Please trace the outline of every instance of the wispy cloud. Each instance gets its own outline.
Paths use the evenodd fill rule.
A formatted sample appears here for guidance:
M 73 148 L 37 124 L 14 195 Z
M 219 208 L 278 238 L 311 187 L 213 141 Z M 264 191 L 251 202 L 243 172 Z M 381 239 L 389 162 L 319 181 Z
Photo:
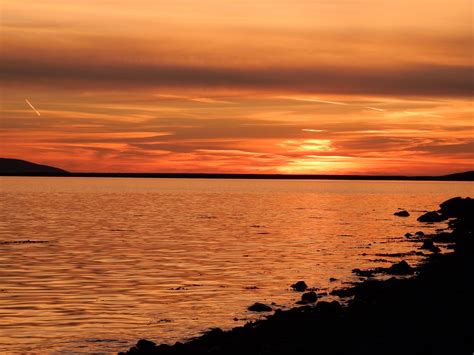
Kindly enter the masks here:
M 304 132 L 309 132 L 318 133 L 325 132 L 325 130 L 317 129 L 311 129 L 305 128 L 301 130 Z

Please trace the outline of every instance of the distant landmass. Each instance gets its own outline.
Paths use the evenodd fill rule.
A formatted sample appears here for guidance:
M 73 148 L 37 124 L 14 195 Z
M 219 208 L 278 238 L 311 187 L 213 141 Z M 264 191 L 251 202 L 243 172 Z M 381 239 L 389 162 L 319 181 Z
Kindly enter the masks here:
M 474 171 L 468 171 L 466 172 L 456 173 L 443 176 L 441 178 L 451 179 L 455 180 L 459 180 L 474 181 Z
M 470 171 L 440 176 L 401 176 L 397 175 L 393 176 L 383 175 L 327 175 L 293 174 L 234 174 L 212 173 L 71 173 L 59 168 L 37 164 L 23 160 L 15 159 L 0 158 L 0 175 L 7 176 L 57 176 L 80 177 L 112 177 L 129 178 L 192 178 L 215 179 L 265 179 L 308 180 L 326 179 L 337 180 L 424 180 L 447 181 L 474 181 L 474 171 Z
M 4 158 L 0 158 L 0 174 L 12 175 L 33 174 L 68 174 L 68 172 L 62 169 L 45 165 L 41 165 L 30 162 L 24 160 Z

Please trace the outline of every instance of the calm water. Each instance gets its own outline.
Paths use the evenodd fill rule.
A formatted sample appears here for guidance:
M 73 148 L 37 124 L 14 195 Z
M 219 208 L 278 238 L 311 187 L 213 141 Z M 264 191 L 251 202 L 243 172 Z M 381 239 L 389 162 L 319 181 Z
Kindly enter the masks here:
M 357 279 L 350 272 L 355 267 L 389 265 L 374 254 L 414 250 L 404 237 L 404 233 L 437 228 L 444 225 L 422 226 L 415 220 L 422 210 L 436 208 L 438 203 L 450 197 L 474 195 L 474 184 L 446 182 L 282 181 L 72 178 L 1 178 L 0 281 L 0 352 L 63 353 L 97 352 L 105 353 L 123 350 L 140 338 L 146 337 L 161 342 L 170 342 L 196 335 L 213 326 L 230 327 L 240 324 L 252 316 L 245 308 L 257 300 L 289 307 L 299 296 L 287 288 L 291 283 L 300 279 L 325 291 Z M 399 207 L 408 209 L 413 216 L 404 219 L 392 215 Z M 46 243 L 11 243 L 24 240 L 41 241 Z M 421 260 L 407 258 L 413 265 Z M 328 282 L 334 276 L 338 281 Z

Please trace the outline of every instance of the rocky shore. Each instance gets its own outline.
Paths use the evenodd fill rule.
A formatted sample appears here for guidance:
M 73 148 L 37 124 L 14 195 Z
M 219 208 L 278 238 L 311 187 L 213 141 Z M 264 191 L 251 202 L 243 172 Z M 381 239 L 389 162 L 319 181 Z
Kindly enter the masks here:
M 474 199 L 458 197 L 441 203 L 439 210 L 420 216 L 419 223 L 429 223 L 440 220 L 448 220 L 451 231 L 428 235 L 417 234 L 406 236 L 414 245 L 415 253 L 428 253 L 425 264 L 415 268 L 401 260 L 390 267 L 367 270 L 354 269 L 357 275 L 366 276 L 367 280 L 345 289 L 336 290 L 332 293 L 346 301 L 343 306 L 338 302 L 318 301 L 317 291 L 305 289 L 303 282 L 292 285 L 302 293 L 301 306 L 287 311 L 277 310 L 266 319 L 248 323 L 244 326 L 225 331 L 214 329 L 199 337 L 183 343 L 157 345 L 149 340 L 140 340 L 134 347 L 120 354 L 198 355 L 209 354 L 243 355 L 248 354 L 359 354 L 370 355 L 430 354 L 471 355 L 474 351 L 474 264 Z M 395 275 L 384 281 L 373 280 L 372 275 L 381 274 Z M 441 254 L 439 246 L 443 246 L 452 252 Z M 258 304 L 261 309 L 266 305 Z

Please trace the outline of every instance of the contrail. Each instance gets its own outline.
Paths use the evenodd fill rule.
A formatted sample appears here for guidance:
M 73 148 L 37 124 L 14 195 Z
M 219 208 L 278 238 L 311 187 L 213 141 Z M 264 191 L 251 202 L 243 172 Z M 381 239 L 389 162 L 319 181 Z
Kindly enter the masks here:
M 368 109 L 381 112 L 385 112 L 385 110 L 383 109 L 378 108 L 374 107 L 365 107 Z
M 307 98 L 299 97 L 290 97 L 286 96 L 284 97 L 280 97 L 280 98 L 298 101 L 322 103 L 334 105 L 351 106 L 356 107 L 362 107 L 375 111 L 382 112 L 386 112 L 386 110 L 379 108 L 371 106 L 363 106 L 359 104 L 355 104 L 343 102 L 335 101 L 321 100 L 317 98 L 311 98 L 305 97 Z
M 342 102 L 329 101 L 316 99 L 317 98 L 307 98 L 291 97 L 287 97 L 287 99 L 289 99 L 297 101 L 303 101 L 310 102 L 323 103 L 337 105 L 342 105 L 346 106 L 349 105 L 349 104 Z
M 26 102 L 31 108 L 38 116 L 41 116 L 40 112 L 30 103 L 28 99 L 25 99 Z

